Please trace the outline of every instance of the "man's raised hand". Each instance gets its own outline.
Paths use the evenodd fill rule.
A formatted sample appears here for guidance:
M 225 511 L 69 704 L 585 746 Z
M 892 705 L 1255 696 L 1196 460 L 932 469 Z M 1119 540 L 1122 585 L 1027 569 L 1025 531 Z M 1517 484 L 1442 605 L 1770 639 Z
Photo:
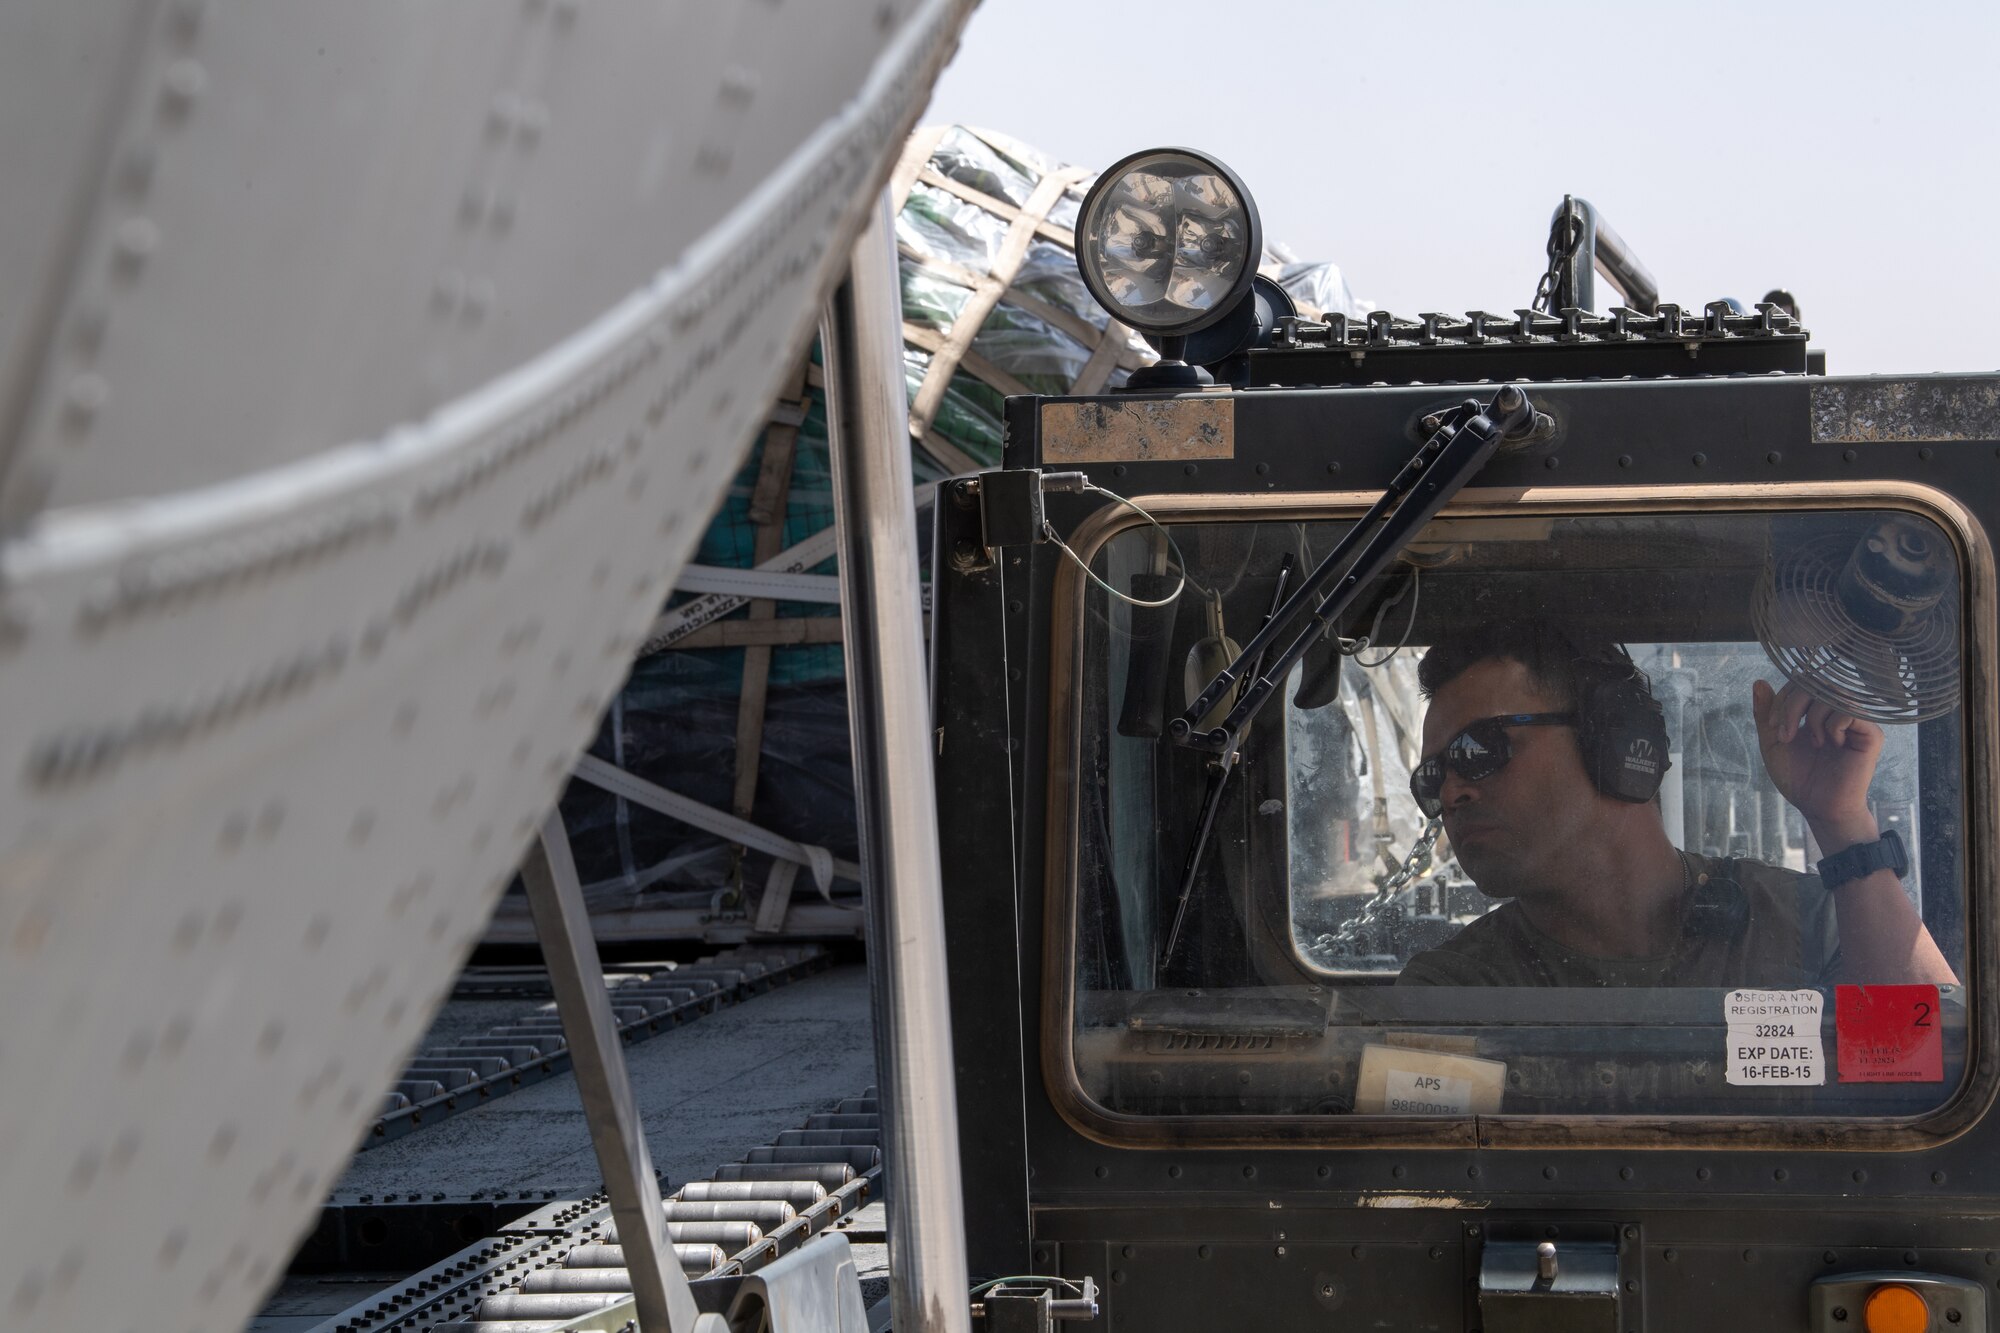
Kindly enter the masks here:
M 1776 788 L 1809 822 L 1843 826 L 1868 819 L 1867 792 L 1885 740 L 1877 725 L 1853 717 L 1815 699 L 1790 681 L 1778 690 L 1760 679 L 1753 686 L 1753 708 L 1763 762 Z

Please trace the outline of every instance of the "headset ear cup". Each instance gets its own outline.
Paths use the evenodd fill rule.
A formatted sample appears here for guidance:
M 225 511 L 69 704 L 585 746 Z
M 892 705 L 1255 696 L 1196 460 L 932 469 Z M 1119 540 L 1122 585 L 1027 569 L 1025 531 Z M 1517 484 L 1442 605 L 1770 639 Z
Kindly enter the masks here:
M 1585 712 L 1589 722 L 1586 748 L 1592 780 L 1602 793 L 1633 804 L 1648 802 L 1657 794 L 1669 767 L 1668 744 L 1662 708 L 1635 680 L 1610 681 L 1593 690 Z
M 1575 732 L 1588 777 L 1599 792 L 1615 799 L 1635 804 L 1649 802 L 1657 795 L 1670 765 L 1663 707 L 1652 695 L 1647 679 L 1622 646 L 1577 657 L 1581 691 Z

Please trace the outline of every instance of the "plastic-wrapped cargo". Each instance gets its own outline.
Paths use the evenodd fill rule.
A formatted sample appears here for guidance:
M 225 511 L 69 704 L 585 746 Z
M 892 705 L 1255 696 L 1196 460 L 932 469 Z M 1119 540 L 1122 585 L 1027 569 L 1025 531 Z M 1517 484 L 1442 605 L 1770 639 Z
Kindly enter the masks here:
M 1000 465 L 1003 399 L 1011 394 L 1101 392 L 1155 359 L 1151 346 L 1092 301 L 1078 274 L 1071 234 L 1094 173 L 1059 163 L 1005 135 L 953 125 L 915 133 L 893 177 L 916 499 L 945 477 Z M 810 914 L 766 912 L 761 924 L 803 934 L 859 933 L 854 884 L 825 866 L 857 857 L 852 780 L 837 606 L 824 602 L 752 602 L 711 592 L 677 592 L 604 721 L 592 755 L 672 792 L 828 854 L 798 874 L 792 901 L 812 908 Z M 561 804 L 600 938 L 736 938 L 758 924 L 758 906 L 773 884 L 771 855 L 576 780 Z M 798 372 L 705 536 L 694 566 L 740 570 L 772 565 L 791 573 L 833 575 L 832 496 L 817 351 Z M 1332 263 L 1303 263 L 1275 244 L 1261 266 L 1311 316 L 1366 313 Z M 504 902 L 489 939 L 524 942 L 531 934 L 519 897 Z

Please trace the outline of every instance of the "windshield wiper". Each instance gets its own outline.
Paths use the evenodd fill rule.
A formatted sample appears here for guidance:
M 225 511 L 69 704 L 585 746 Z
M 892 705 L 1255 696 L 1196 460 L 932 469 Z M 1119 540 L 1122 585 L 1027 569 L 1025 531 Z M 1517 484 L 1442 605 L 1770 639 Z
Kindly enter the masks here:
M 1169 721 L 1168 732 L 1176 742 L 1222 754 L 1226 768 L 1251 722 L 1314 641 L 1345 612 L 1446 503 L 1476 475 L 1504 439 L 1524 437 L 1533 431 L 1538 416 L 1520 385 L 1501 386 L 1488 404 L 1469 399 L 1446 414 L 1381 496 L 1223 670 L 1204 687 L 1182 715 Z M 1203 730 L 1198 725 L 1233 690 L 1237 701 L 1219 726 Z M 1304 626 L 1275 657 L 1269 651 L 1310 611 Z
M 1160 972 L 1164 974 L 1173 956 L 1184 923 L 1204 852 L 1230 778 L 1239 757 L 1233 749 L 1213 760 L 1195 835 L 1184 862 L 1176 909 L 1160 961 Z M 1294 557 L 1289 552 L 1284 555 L 1279 569 L 1271 607 L 1259 629 L 1267 627 L 1284 606 L 1286 590 L 1294 567 Z

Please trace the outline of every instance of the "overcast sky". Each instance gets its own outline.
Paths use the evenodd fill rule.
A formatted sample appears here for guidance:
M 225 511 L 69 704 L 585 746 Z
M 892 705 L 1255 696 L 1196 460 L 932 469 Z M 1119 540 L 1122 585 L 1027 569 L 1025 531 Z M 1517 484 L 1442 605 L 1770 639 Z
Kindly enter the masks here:
M 1832 373 L 2000 370 L 2000 139 L 1993 67 L 2000 54 L 2000 3 L 1979 3 L 1465 3 L 1344 4 L 1283 0 L 1104 2 L 1100 0 L 983 0 L 924 118 L 1000 129 L 1066 161 L 1097 168 L 1137 149 L 1168 144 L 1204 149 L 1235 168 L 1257 199 L 1267 236 L 1342 267 L 1356 296 L 1403 315 L 1527 306 L 1543 267 L 1549 216 L 1565 191 L 1590 199 L 1660 280 L 1663 299 L 1693 309 L 1724 295 L 1752 303 L 1774 286 L 1792 289 Z

